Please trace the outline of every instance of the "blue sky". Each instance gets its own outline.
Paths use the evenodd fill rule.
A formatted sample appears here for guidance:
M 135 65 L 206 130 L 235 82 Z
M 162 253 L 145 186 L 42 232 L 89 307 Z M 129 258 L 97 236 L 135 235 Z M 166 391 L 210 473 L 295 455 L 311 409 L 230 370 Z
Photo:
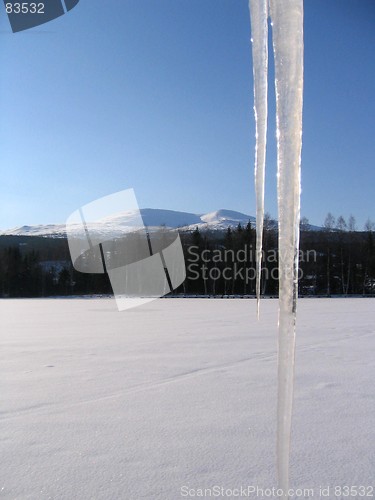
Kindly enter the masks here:
M 92 200 L 133 186 L 141 206 L 203 213 L 225 207 L 254 215 L 255 201 L 253 182 L 254 133 L 250 32 L 247 0 L 126 0 L 120 1 L 82 0 L 71 12 L 48 24 L 22 33 L 12 34 L 2 4 L 0 20 L 0 129 L 1 201 L 0 228 L 39 223 L 64 222 L 71 212 Z M 305 0 L 305 91 L 302 171 L 302 214 L 315 224 L 321 224 L 329 210 L 337 216 L 354 214 L 361 228 L 368 217 L 375 221 L 374 199 L 375 195 L 375 4 L 374 0 Z M 266 210 L 277 217 L 274 94 L 271 83 L 267 171 Z

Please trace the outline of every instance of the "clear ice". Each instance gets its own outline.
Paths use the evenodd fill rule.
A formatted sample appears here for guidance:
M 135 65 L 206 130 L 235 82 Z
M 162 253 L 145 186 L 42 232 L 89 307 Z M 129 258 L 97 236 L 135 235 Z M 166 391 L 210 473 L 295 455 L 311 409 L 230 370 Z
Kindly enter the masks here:
M 298 293 L 298 265 L 300 202 L 300 174 L 302 135 L 303 75 L 303 0 L 269 0 L 269 12 L 272 23 L 272 30 L 275 74 L 277 136 L 277 154 L 279 253 L 279 323 L 278 346 L 278 393 L 277 416 L 277 465 L 279 486 L 284 492 L 284 498 L 288 498 L 290 445 L 294 378 L 296 308 Z M 263 172 L 260 167 L 264 153 L 265 141 L 263 128 L 267 107 L 264 102 L 267 98 L 266 85 L 263 81 L 263 76 L 267 71 L 267 57 L 259 54 L 267 45 L 267 31 L 262 13 L 266 8 L 264 0 L 250 0 L 250 6 L 253 46 L 255 109 L 257 126 L 256 153 L 257 220 L 261 216 L 262 221 L 257 221 L 257 232 L 263 226 L 264 181 L 257 179 Z M 257 243 L 262 244 L 261 236 L 257 235 Z
M 255 166 L 256 217 L 256 280 L 257 314 L 259 320 L 259 314 L 261 287 L 262 250 L 263 242 L 264 208 L 265 176 L 266 145 L 267 133 L 267 105 L 268 83 L 268 0 L 249 0 L 252 41 L 253 73 L 254 85 L 254 110 L 256 129 Z

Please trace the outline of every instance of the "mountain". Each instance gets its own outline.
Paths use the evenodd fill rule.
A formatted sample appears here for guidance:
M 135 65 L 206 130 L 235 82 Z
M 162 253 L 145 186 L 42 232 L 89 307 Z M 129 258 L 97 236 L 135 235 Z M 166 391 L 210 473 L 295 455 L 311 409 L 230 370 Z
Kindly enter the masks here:
M 162 226 L 173 229 L 179 228 L 185 231 L 194 230 L 197 226 L 199 229 L 220 230 L 225 230 L 229 227 L 237 227 L 239 223 L 244 227 L 248 222 L 255 223 L 255 217 L 243 213 L 224 209 L 219 210 L 205 214 L 198 214 L 169 210 L 145 208 L 140 210 L 144 225 L 151 229 Z M 118 213 L 94 222 L 88 222 L 89 231 L 106 232 L 116 235 L 126 232 L 139 226 L 140 219 L 137 211 L 133 210 Z M 61 238 L 66 236 L 66 228 L 65 224 L 47 224 L 49 225 L 20 226 L 0 232 L 0 235 L 27 236 L 37 236 Z M 71 227 L 76 227 L 80 231 L 79 225 Z
M 217 229 L 226 229 L 229 227 L 233 227 L 238 226 L 239 222 L 243 226 L 247 225 L 248 222 L 255 222 L 255 217 L 250 216 L 239 212 L 227 210 L 222 209 L 217 211 L 208 213 L 201 216 L 202 224 L 209 226 L 213 225 Z

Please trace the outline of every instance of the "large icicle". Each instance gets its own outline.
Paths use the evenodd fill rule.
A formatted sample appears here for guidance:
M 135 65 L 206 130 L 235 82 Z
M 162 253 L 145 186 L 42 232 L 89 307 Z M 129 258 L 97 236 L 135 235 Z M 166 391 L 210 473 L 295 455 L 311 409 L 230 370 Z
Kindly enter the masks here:
M 298 293 L 298 268 L 300 201 L 300 171 L 302 132 L 303 72 L 303 0 L 270 0 L 270 7 L 275 65 L 275 78 L 277 113 L 278 173 L 279 262 L 279 336 L 278 359 L 278 416 L 277 449 L 279 486 L 284 492 L 284 498 L 288 498 L 290 441 L 293 393 L 295 342 L 296 305 Z
M 265 168 L 267 125 L 267 95 L 268 87 L 267 83 L 268 71 L 268 0 L 249 0 L 251 26 L 254 88 L 254 109 L 256 128 L 255 171 L 256 211 L 256 279 L 257 313 L 259 319 L 262 255 L 264 215 Z
M 284 492 L 284 498 L 288 498 L 290 442 L 293 395 L 296 309 L 298 286 L 299 223 L 300 215 L 300 169 L 302 134 L 303 68 L 303 0 L 269 0 L 273 30 L 273 42 L 275 65 L 275 80 L 277 109 L 279 241 L 279 328 L 278 363 L 278 414 L 277 449 L 279 486 Z M 253 43 L 254 105 L 256 124 L 256 144 L 255 177 L 257 205 L 257 308 L 259 317 L 259 307 L 264 207 L 264 183 L 267 117 L 267 74 L 268 70 L 267 47 L 267 0 L 249 0 Z

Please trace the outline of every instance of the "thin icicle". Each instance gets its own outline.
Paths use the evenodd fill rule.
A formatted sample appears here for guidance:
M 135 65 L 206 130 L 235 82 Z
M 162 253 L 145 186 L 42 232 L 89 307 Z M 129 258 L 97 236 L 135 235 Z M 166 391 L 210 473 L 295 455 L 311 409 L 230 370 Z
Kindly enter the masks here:
M 267 83 L 268 67 L 268 0 L 249 0 L 252 40 L 253 73 L 254 83 L 254 109 L 256 128 L 255 171 L 256 213 L 256 280 L 257 314 L 259 319 L 261 284 L 262 250 L 263 242 L 264 208 L 265 174 L 266 143 L 267 127 L 267 97 L 268 87 Z
M 284 492 L 284 498 L 288 498 L 290 443 L 294 374 L 296 304 L 298 293 L 298 265 L 300 202 L 300 170 L 302 135 L 303 71 L 303 0 L 270 0 L 270 11 L 272 22 L 274 56 L 275 62 L 275 80 L 277 107 L 278 180 L 279 254 L 279 323 L 278 374 L 279 385 L 278 390 L 278 420 L 277 443 L 278 471 L 279 486 Z

